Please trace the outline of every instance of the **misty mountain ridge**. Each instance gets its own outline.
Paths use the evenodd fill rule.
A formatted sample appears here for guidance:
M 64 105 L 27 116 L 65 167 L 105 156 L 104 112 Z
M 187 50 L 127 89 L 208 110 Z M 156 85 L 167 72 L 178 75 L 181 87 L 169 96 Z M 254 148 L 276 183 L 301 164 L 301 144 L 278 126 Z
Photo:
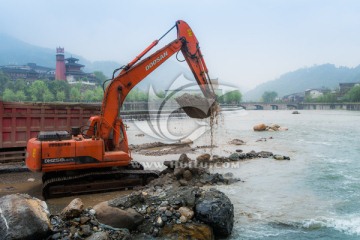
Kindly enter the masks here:
M 265 91 L 276 91 L 279 97 L 290 94 L 304 91 L 313 88 L 324 88 L 334 89 L 338 87 L 339 83 L 350 82 L 360 82 L 360 65 L 354 68 L 344 67 L 337 67 L 332 64 L 324 64 L 303 68 L 283 74 L 277 79 L 261 84 L 244 94 L 244 100 L 258 101 Z M 56 46 L 52 49 L 36 46 L 22 41 L 7 35 L 0 33 L 0 65 L 6 65 L 11 64 L 24 65 L 28 63 L 36 63 L 37 65 L 54 68 L 56 63 Z M 193 75 L 186 63 L 187 62 L 180 63 L 171 58 L 160 66 L 144 80 L 137 85 L 140 89 L 147 91 L 151 85 L 157 91 L 163 91 L 169 88 L 174 80 L 182 74 L 187 78 L 191 79 L 195 82 Z M 114 70 L 124 64 L 119 63 L 112 61 L 97 61 L 91 62 L 82 57 L 72 53 L 65 52 L 65 57 L 75 57 L 79 59 L 79 63 L 85 65 L 84 72 L 102 71 L 110 79 Z
M 328 64 L 316 65 L 311 67 L 307 67 L 283 74 L 278 78 L 274 80 L 260 84 L 255 88 L 249 91 L 244 94 L 244 100 L 249 101 L 259 101 L 264 91 L 273 91 L 277 92 L 279 97 L 282 97 L 294 93 L 303 92 L 308 89 L 312 89 L 327 88 L 332 90 L 339 87 L 339 83 L 354 82 L 360 82 L 360 65 L 354 68 L 344 67 L 336 67 L 335 65 L 327 63 Z

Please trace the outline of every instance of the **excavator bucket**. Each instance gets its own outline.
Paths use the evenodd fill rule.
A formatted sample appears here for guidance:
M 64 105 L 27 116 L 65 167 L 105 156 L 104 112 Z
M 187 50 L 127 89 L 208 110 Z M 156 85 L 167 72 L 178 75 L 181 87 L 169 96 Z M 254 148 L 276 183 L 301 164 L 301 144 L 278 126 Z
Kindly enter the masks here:
M 213 115 L 218 113 L 219 109 L 217 102 L 213 99 L 208 99 L 197 95 L 193 95 L 186 93 L 176 98 L 175 99 L 180 106 L 185 112 L 188 116 L 192 118 L 203 119 L 208 118 Z

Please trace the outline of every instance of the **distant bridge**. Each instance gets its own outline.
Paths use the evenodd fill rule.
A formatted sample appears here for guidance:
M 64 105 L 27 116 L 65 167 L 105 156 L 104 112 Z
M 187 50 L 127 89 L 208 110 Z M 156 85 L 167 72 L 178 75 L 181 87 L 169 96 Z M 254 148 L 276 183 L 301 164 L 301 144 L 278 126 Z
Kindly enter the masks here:
M 276 103 L 278 102 L 273 103 L 255 102 L 245 102 L 238 104 L 245 109 L 250 110 L 290 110 L 299 109 L 299 104 L 297 103 Z
M 239 105 L 245 109 L 250 110 L 293 110 L 297 109 L 304 110 L 352 110 L 360 111 L 360 103 L 308 103 L 298 102 L 280 103 L 276 102 L 272 103 L 256 102 L 244 102 L 239 104 Z

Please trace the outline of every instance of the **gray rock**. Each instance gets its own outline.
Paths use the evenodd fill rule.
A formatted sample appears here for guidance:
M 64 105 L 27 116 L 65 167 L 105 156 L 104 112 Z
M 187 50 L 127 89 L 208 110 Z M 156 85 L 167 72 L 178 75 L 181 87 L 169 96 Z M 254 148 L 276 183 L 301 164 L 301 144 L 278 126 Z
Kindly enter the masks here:
M 187 181 L 190 181 L 192 178 L 192 172 L 189 170 L 185 170 L 183 174 L 183 178 Z
M 196 196 L 198 195 L 199 189 L 194 187 L 187 186 L 185 187 L 180 187 L 175 189 L 171 189 L 167 192 L 167 196 L 165 196 L 169 199 L 174 199 L 170 202 L 172 206 L 176 206 L 180 207 L 183 206 L 187 206 L 191 208 L 195 205 Z
M 184 180 L 185 179 L 180 179 L 179 182 L 181 186 L 188 186 L 188 181 Z
M 182 154 L 181 154 L 178 161 L 180 162 L 178 163 L 186 164 L 184 163 L 189 163 L 191 161 L 190 157 L 189 159 L 185 153 L 184 153 Z
M 61 233 L 59 232 L 54 234 L 53 234 L 51 238 L 51 239 L 55 240 L 61 238 Z
M 12 194 L 0 198 L 0 239 L 4 240 L 23 239 L 40 239 L 45 238 L 48 234 L 50 230 L 50 225 L 48 206 L 47 208 L 46 202 L 40 200 L 32 197 L 26 194 Z
M 109 206 L 118 207 L 130 208 L 131 207 L 138 203 L 139 203 L 143 200 L 141 194 L 141 193 L 136 192 L 129 195 L 114 199 L 110 201 L 109 202 Z
M 239 159 L 241 159 L 242 160 L 247 158 L 247 154 L 245 153 L 239 153 L 241 154 L 237 154 L 239 155 Z
M 258 156 L 258 152 L 257 154 L 254 150 L 252 151 L 251 151 L 247 153 L 246 152 L 246 157 L 251 159 L 252 158 L 257 158 Z
M 211 189 L 205 192 L 196 202 L 195 211 L 195 215 L 197 219 L 212 227 L 216 236 L 222 237 L 226 237 L 230 235 L 232 231 L 234 222 L 234 209 L 233 205 L 228 197 L 223 193 L 215 189 Z
M 108 240 L 109 238 L 107 233 L 105 232 L 95 232 L 97 233 L 93 233 L 90 237 L 86 238 L 86 240 Z
M 221 174 L 217 173 L 213 174 L 203 174 L 201 177 L 200 182 L 204 184 L 208 183 L 212 183 L 212 184 L 221 182 L 220 183 L 224 182 L 224 178 Z
M 114 207 L 108 205 L 108 202 L 103 202 L 94 206 L 96 213 L 97 220 L 102 223 L 110 226 L 116 228 L 126 228 L 132 230 L 134 229 L 144 221 L 143 216 L 140 214 L 135 210 L 131 208 L 124 210 Z
M 174 176 L 178 179 L 180 179 L 182 177 L 185 170 L 184 168 L 175 168 L 174 172 Z
M 172 212 L 168 210 L 167 211 L 166 209 L 165 214 L 167 217 L 171 217 L 172 216 Z
M 230 172 L 224 174 L 224 178 L 233 178 L 234 176 L 234 174 Z
M 229 158 L 231 161 L 235 161 L 239 160 L 239 154 L 238 153 L 234 153 L 230 155 Z
M 262 152 L 258 152 L 258 157 L 264 158 L 268 158 L 274 155 L 273 154 L 272 152 L 264 151 L 260 151 Z
M 81 228 L 81 232 L 82 236 L 85 236 L 86 237 L 91 235 L 92 233 L 90 225 L 82 225 Z
M 234 139 L 230 141 L 229 144 L 238 145 L 243 145 L 247 143 L 242 140 L 238 139 Z

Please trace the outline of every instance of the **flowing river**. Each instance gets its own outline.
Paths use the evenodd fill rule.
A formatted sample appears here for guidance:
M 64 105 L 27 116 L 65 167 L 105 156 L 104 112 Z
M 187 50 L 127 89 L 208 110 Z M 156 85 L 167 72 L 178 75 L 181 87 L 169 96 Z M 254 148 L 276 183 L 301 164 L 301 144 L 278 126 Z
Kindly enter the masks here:
M 215 186 L 229 197 L 234 205 L 235 211 L 235 224 L 231 239 L 360 239 L 360 126 L 360 112 L 342 111 L 302 111 L 296 115 L 288 111 L 253 111 L 238 110 L 223 113 L 214 132 L 214 140 L 216 147 L 211 150 L 207 148 L 199 148 L 193 153 L 187 155 L 194 160 L 199 154 L 206 152 L 223 156 L 227 156 L 239 149 L 248 152 L 252 150 L 259 151 L 263 150 L 291 157 L 291 161 L 279 161 L 269 158 L 257 159 L 241 162 L 232 166 L 216 167 L 211 171 L 225 173 L 230 172 L 245 181 L 226 186 Z M 163 120 L 162 124 L 167 124 L 168 130 L 174 135 L 186 132 L 194 133 L 202 125 L 188 119 L 176 119 L 171 121 Z M 143 137 L 134 136 L 144 129 L 147 121 L 130 123 L 128 132 L 130 143 L 138 144 L 157 140 L 147 135 Z M 177 159 L 180 155 L 148 156 L 133 154 L 133 158 L 154 168 L 158 168 L 157 163 L 166 160 Z M 272 132 L 253 132 L 252 127 L 259 123 L 271 124 L 275 123 L 288 128 L 288 131 Z M 192 147 L 209 145 L 211 133 L 207 132 L 199 138 L 194 140 Z M 236 138 L 246 141 L 246 145 L 237 146 L 228 144 L 229 141 Z

